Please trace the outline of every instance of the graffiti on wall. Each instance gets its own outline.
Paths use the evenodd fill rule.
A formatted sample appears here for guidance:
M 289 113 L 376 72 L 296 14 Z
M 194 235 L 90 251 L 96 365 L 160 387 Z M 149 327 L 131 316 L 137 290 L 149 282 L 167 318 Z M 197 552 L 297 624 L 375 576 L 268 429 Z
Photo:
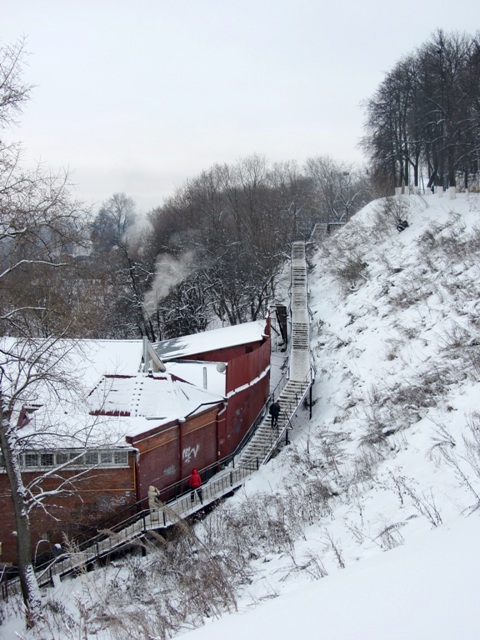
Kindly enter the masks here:
M 174 476 L 176 473 L 176 466 L 173 464 L 172 464 L 164 470 L 164 475 L 169 476 Z
M 88 505 L 89 508 L 94 510 L 95 515 L 97 512 L 107 513 L 113 512 L 124 506 L 128 503 L 128 497 L 130 496 L 130 492 L 126 492 L 126 494 L 117 496 L 105 495 L 99 497 L 97 504 L 93 505 Z
M 200 445 L 198 444 L 194 447 L 190 447 L 190 446 L 183 449 L 182 454 L 182 459 L 184 463 L 188 464 L 192 461 L 191 460 L 196 458 L 200 449 Z

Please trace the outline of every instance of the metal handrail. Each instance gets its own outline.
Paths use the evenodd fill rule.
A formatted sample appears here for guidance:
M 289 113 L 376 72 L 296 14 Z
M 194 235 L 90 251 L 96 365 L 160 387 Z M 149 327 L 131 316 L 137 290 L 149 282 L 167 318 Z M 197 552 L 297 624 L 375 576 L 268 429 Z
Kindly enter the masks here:
M 262 457 L 243 463 L 241 467 L 235 467 L 235 458 L 239 452 L 244 450 L 257 431 L 260 425 L 265 423 L 266 411 L 265 404 L 247 433 L 231 454 L 200 470 L 204 477 L 210 476 L 202 486 L 202 497 L 188 487 L 188 479 L 184 479 L 162 489 L 160 494 L 169 495 L 168 502 L 158 502 L 158 509 L 151 509 L 147 498 L 137 502 L 111 517 L 82 532 L 84 536 L 95 529 L 96 533 L 78 544 L 77 551 L 71 554 L 63 554 L 42 565 L 37 565 L 36 570 L 39 574 L 39 583 L 44 584 L 52 581 L 54 575 L 65 575 L 127 544 L 133 544 L 135 540 L 150 530 L 166 527 L 198 510 L 198 502 L 209 504 L 217 500 L 243 483 L 244 478 L 259 468 L 260 464 L 268 462 L 284 436 L 288 445 L 288 431 L 293 428 L 291 419 L 305 397 L 314 380 L 314 369 L 310 363 L 309 371 L 304 380 L 291 381 L 304 386 L 303 392 L 295 395 L 294 407 L 290 407 L 282 426 L 268 443 L 261 448 Z M 269 398 L 268 404 L 281 387 L 280 397 L 288 382 L 288 366 Z M 136 512 L 123 520 L 121 515 L 132 511 Z M 290 344 L 289 357 L 292 353 L 293 335 Z M 289 311 L 293 317 L 293 310 L 290 302 Z M 293 280 L 289 287 L 293 295 Z M 311 312 L 306 301 L 308 317 Z M 292 256 L 292 269 L 294 260 Z M 303 259 L 306 260 L 304 251 Z
M 109 530 L 103 531 L 89 540 L 79 545 L 77 550 L 71 554 L 63 554 L 49 563 L 36 569 L 39 574 L 39 583 L 43 585 L 52 581 L 54 575 L 64 575 L 75 571 L 89 563 L 126 545 L 133 544 L 136 539 L 142 536 L 149 530 L 168 527 L 198 508 L 198 495 L 194 494 L 192 499 L 189 493 L 170 505 L 160 503 L 157 510 L 148 509 L 144 510 L 135 517 L 131 517 L 119 523 Z M 257 469 L 254 465 L 246 465 L 241 468 L 232 469 L 227 473 L 202 486 L 202 504 L 212 502 L 231 491 L 242 483 L 244 478 Z

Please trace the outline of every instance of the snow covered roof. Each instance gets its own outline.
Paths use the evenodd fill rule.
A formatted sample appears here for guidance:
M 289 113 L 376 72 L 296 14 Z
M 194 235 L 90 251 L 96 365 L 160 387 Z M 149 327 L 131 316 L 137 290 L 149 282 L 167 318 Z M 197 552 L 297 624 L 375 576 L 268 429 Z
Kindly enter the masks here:
M 226 363 L 220 362 L 179 361 L 181 362 L 169 362 L 165 364 L 168 372 L 198 387 L 203 388 L 212 393 L 224 396 L 226 393 Z
M 32 437 L 32 448 L 47 447 L 73 448 L 99 446 L 124 446 L 126 437 L 134 437 L 174 421 L 183 420 L 208 408 L 224 401 L 223 396 L 211 393 L 188 383 L 173 379 L 169 374 L 160 376 L 151 376 L 142 373 L 129 377 L 103 376 L 84 404 L 78 403 L 67 405 L 63 403 L 43 405 L 29 415 L 30 420 L 22 429 L 22 437 Z
M 74 354 L 77 371 L 81 373 L 86 386 L 92 388 L 103 375 L 134 375 L 141 371 L 143 348 L 143 340 L 81 340 Z
M 143 340 L 57 340 L 59 341 L 37 339 L 28 341 L 11 337 L 1 337 L 0 342 L 0 349 L 5 356 L 1 359 L 6 363 L 15 361 L 20 355 L 24 360 L 24 354 L 38 353 L 46 347 L 50 352 L 55 351 L 57 361 L 61 359 L 70 370 L 78 373 L 86 387 L 93 387 L 101 376 L 107 374 L 130 375 L 135 374 L 141 370 L 143 351 Z
M 71 387 L 50 389 L 48 385 L 40 383 L 29 388 L 23 404 L 36 405 L 37 409 L 28 415 L 29 420 L 22 429 L 22 436 L 33 436 L 32 445 L 69 447 L 111 445 L 122 445 L 126 436 L 134 436 L 175 420 L 184 419 L 193 414 L 203 411 L 207 407 L 224 401 L 224 388 L 221 384 L 221 375 L 217 372 L 217 394 L 188 382 L 199 380 L 202 374 L 192 375 L 195 369 L 202 369 L 202 364 L 192 363 L 188 365 L 189 375 L 177 375 L 189 381 L 176 380 L 169 374 L 148 374 L 143 372 L 142 359 L 144 347 L 142 340 L 82 340 L 57 342 L 59 357 L 64 354 L 61 364 L 63 377 L 67 373 Z M 25 351 L 25 345 L 20 341 L 10 338 L 3 338 L 0 346 L 11 355 L 5 358 L 11 369 L 23 366 L 18 354 Z M 49 424 L 49 437 L 35 435 L 45 430 Z M 35 352 L 35 343 L 29 343 L 30 353 Z M 19 404 L 14 420 L 19 418 L 21 408 Z M 18 372 L 12 372 L 12 381 L 18 376 Z
M 169 360 L 204 353 L 218 349 L 252 343 L 261 341 L 265 337 L 266 319 L 212 330 L 200 333 L 167 340 L 154 344 L 154 348 L 161 359 L 165 362 Z
M 201 410 L 206 406 L 215 404 L 223 401 L 223 396 L 211 393 L 189 383 L 173 379 L 170 374 L 154 375 L 139 374 L 131 377 L 104 376 L 93 391 L 88 400 L 92 412 L 104 415 L 118 414 L 144 418 L 158 421 L 173 420 L 186 417 Z
M 32 446 L 55 446 L 68 447 L 112 445 L 124 446 L 126 437 L 132 437 L 177 420 L 181 420 L 225 400 L 225 363 L 210 363 L 189 361 L 168 363 L 166 373 L 145 374 L 143 359 L 145 352 L 144 340 L 65 340 L 54 343 L 56 355 L 53 359 L 62 368 L 62 376 L 68 378 L 70 387 L 52 389 L 40 383 L 28 389 L 23 404 L 37 405 L 37 409 L 29 414 L 21 434 L 33 437 Z M 155 345 L 156 352 L 163 361 L 218 349 L 261 341 L 265 335 L 266 321 L 262 320 L 169 340 Z M 8 366 L 20 367 L 47 342 L 39 340 L 27 343 L 11 338 L 2 338 L 1 345 Z M 48 423 L 49 438 L 39 435 Z M 18 405 L 16 420 L 20 417 L 21 405 Z

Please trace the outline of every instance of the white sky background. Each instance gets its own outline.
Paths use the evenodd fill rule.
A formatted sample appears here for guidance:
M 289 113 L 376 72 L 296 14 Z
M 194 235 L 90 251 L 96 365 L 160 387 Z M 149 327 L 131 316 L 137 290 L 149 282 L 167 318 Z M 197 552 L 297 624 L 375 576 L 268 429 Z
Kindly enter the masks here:
M 327 155 L 346 162 L 362 162 L 362 155 L 357 146 L 364 130 L 361 102 L 371 97 L 386 73 L 398 60 L 428 40 L 435 28 L 473 32 L 480 27 L 480 5 L 477 0 L 461 0 L 454 4 L 433 0 L 406 0 L 395 6 L 382 0 L 322 2 L 318 0 L 141 0 L 91 0 L 75 1 L 2 0 L 0 43 L 14 43 L 24 34 L 30 56 L 24 79 L 36 85 L 19 126 L 2 137 L 23 141 L 27 161 L 40 161 L 54 169 L 69 169 L 78 197 L 97 207 L 116 192 L 126 192 L 143 212 L 159 205 L 181 185 L 216 163 L 232 163 L 256 152 L 272 161 L 297 160 L 301 165 L 309 157 Z

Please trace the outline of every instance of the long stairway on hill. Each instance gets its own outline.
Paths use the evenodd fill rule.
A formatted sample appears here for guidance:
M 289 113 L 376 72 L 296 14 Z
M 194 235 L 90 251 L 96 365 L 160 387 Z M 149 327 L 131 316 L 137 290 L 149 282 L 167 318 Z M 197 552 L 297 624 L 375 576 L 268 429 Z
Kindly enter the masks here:
M 277 427 L 272 430 L 270 415 L 266 415 L 247 444 L 238 455 L 231 466 L 211 478 L 203 487 L 202 502 L 196 494 L 192 502 L 190 492 L 167 504 L 159 503 L 158 508 L 144 510 L 83 543 L 75 552 L 60 557 L 53 563 L 37 572 L 40 584 L 47 584 L 55 579 L 77 571 L 103 557 L 110 555 L 121 548 L 136 544 L 151 531 L 166 529 L 181 520 L 215 502 L 244 484 L 246 478 L 269 460 L 282 442 L 287 441 L 292 418 L 309 391 L 313 381 L 310 361 L 309 338 L 309 320 L 307 294 L 307 269 L 304 242 L 295 242 L 292 246 L 291 285 L 291 332 L 287 382 L 276 399 L 280 403 L 281 409 Z
M 237 462 L 239 467 L 263 464 L 268 461 L 283 439 L 287 439 L 292 417 L 306 396 L 312 383 L 312 378 L 310 362 L 307 275 L 305 244 L 301 242 L 295 242 L 292 246 L 291 287 L 291 345 L 289 359 L 289 370 L 288 379 L 286 384 L 276 399 L 280 403 L 281 411 L 276 429 L 272 429 L 269 415 L 265 418 L 253 437 L 242 451 Z

